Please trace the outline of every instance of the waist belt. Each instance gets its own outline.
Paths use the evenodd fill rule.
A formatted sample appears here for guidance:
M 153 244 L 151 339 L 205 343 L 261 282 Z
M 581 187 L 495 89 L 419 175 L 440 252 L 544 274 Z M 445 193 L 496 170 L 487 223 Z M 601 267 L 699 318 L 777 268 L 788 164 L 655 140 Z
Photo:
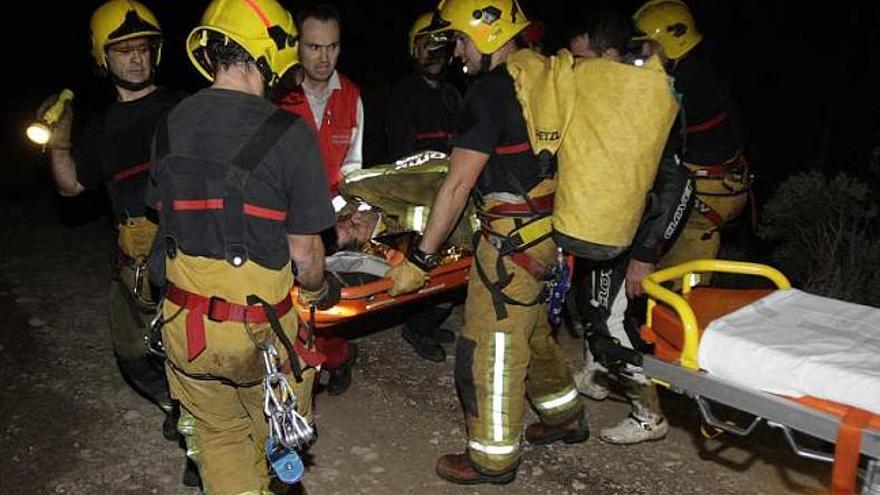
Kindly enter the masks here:
M 187 309 L 186 330 L 189 362 L 193 360 L 201 354 L 206 348 L 206 336 L 204 322 L 204 317 L 215 322 L 233 321 L 237 322 L 259 324 L 269 322 L 269 317 L 263 306 L 235 304 L 214 296 L 207 297 L 182 289 L 169 281 L 166 295 L 166 299 L 179 306 Z M 292 297 L 289 295 L 272 306 L 278 318 L 283 317 L 293 308 Z
M 477 236 L 482 236 L 499 251 L 496 267 L 497 281 L 491 282 L 478 258 L 475 258 L 474 262 L 481 280 L 491 292 L 497 318 L 502 321 L 508 315 L 505 305 L 528 306 L 533 306 L 542 302 L 546 299 L 546 291 L 541 292 L 533 301 L 525 302 L 516 300 L 507 295 L 504 290 L 512 281 L 514 275 L 506 270 L 502 259 L 506 257 L 526 271 L 531 276 L 537 280 L 544 280 L 549 270 L 547 265 L 531 256 L 524 251 L 548 238 L 552 233 L 552 217 L 547 215 L 534 218 L 505 235 L 492 231 L 485 222 Z
M 742 153 L 738 153 L 734 158 L 720 165 L 706 165 L 708 166 L 689 164 L 694 170 L 694 177 L 697 179 L 718 180 L 722 180 L 730 175 L 743 175 L 748 173 L 748 161 Z
M 521 252 L 541 242 L 552 234 L 552 217 L 548 215 L 533 219 L 509 232 L 505 235 L 495 232 L 487 225 L 484 222 L 481 227 L 482 233 L 491 244 L 499 250 L 502 256 L 511 255 L 518 252 L 522 254 Z
M 530 198 L 522 203 L 502 203 L 486 210 L 481 214 L 491 217 L 512 217 L 531 216 L 552 213 L 555 195 L 551 194 L 537 198 Z

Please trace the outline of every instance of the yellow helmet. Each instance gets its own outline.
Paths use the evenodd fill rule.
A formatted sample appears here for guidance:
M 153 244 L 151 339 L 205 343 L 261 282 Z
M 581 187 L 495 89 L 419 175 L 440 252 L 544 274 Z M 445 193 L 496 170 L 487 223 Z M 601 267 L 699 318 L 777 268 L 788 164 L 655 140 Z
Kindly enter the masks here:
M 208 41 L 209 32 L 217 33 L 238 44 L 253 57 L 259 67 L 269 76 L 266 82 L 268 86 L 273 86 L 287 70 L 299 63 L 297 48 L 298 35 L 291 13 L 275 0 L 212 0 L 202 16 L 201 24 L 188 35 L 187 44 L 189 58 L 202 75 L 213 82 L 212 69 L 203 53 Z
M 433 16 L 433 12 L 428 12 L 419 16 L 409 32 L 408 43 L 410 56 L 415 57 L 415 40 L 417 36 L 430 34 L 434 31 L 430 27 L 432 23 Z
M 650 0 L 637 10 L 633 17 L 637 29 L 645 34 L 632 38 L 636 40 L 655 40 L 662 46 L 668 59 L 676 60 L 682 57 L 695 47 L 702 39 L 702 34 L 697 30 L 694 19 L 687 5 L 682 0 Z
M 145 36 L 158 38 L 158 44 L 153 65 L 158 64 L 161 54 L 161 40 L 162 32 L 156 16 L 144 5 L 134 0 L 110 0 L 102 5 L 93 13 L 90 23 L 92 56 L 100 67 L 107 68 L 106 57 L 106 49 L 108 45 L 126 40 Z
M 530 24 L 516 0 L 441 0 L 431 26 L 437 30 L 455 30 L 460 31 L 469 36 L 479 51 L 485 54 L 493 53 L 502 47 Z

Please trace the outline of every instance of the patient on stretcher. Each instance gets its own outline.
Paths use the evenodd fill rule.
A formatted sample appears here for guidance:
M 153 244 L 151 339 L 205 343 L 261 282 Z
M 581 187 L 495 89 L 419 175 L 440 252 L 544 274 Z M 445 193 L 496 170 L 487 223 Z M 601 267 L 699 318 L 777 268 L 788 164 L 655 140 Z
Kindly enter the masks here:
M 346 279 L 354 277 L 353 283 L 363 283 L 383 277 L 385 273 L 406 251 L 426 225 L 431 203 L 448 170 L 448 157 L 443 153 L 427 151 L 402 159 L 392 164 L 373 167 L 356 172 L 347 177 L 339 190 L 348 204 L 338 213 L 336 227 L 325 243 L 328 247 L 327 269 L 333 273 L 362 274 L 353 276 L 346 275 Z M 473 232 L 473 213 L 468 209 L 445 246 L 446 262 L 456 261 L 468 251 Z

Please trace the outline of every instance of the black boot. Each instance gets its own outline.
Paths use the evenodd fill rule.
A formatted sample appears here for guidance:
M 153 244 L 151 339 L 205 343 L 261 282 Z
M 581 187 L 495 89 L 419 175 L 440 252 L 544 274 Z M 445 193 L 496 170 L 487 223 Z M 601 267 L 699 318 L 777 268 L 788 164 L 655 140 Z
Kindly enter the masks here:
M 164 370 L 146 355 L 141 358 L 127 359 L 118 358 L 117 362 L 124 378 L 137 392 L 163 409 L 167 411 L 171 409 L 171 402 L 167 379 Z
M 186 458 L 185 468 L 182 479 L 182 484 L 187 487 L 201 487 L 201 480 L 198 468 L 195 462 L 188 458 Z
M 349 347 L 349 356 L 348 360 L 337 368 L 327 368 L 329 375 L 329 379 L 326 386 L 326 391 L 329 396 L 337 396 L 342 394 L 347 391 L 351 384 L 352 368 L 356 361 L 358 353 L 358 348 L 356 344 L 350 342 Z
M 437 341 L 432 338 L 428 337 L 416 332 L 408 323 L 403 328 L 401 334 L 406 341 L 411 344 L 418 355 L 427 360 L 434 362 L 442 362 L 446 360 L 446 351 Z
M 435 333 L 435 338 L 438 343 L 443 344 L 451 344 L 455 342 L 456 336 L 454 332 L 450 330 L 443 328 L 438 328 Z
M 439 344 L 453 342 L 455 338 L 454 334 L 448 330 L 440 329 L 440 325 L 446 320 L 452 310 L 452 306 L 448 304 L 433 304 L 424 306 L 407 321 L 402 330 L 402 337 L 411 344 L 418 355 L 430 361 L 437 362 L 443 362 L 446 358 L 446 350 Z
M 180 406 L 177 401 L 173 401 L 170 412 L 168 411 L 163 422 L 163 435 L 166 440 L 179 442 L 182 438 L 177 429 L 177 423 L 180 417 Z

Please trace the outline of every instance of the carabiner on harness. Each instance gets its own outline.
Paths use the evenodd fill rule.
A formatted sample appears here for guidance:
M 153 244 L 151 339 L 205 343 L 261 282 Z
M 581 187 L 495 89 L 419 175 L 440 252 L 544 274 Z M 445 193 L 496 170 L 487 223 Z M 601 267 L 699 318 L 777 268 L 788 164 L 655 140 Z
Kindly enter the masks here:
M 267 419 L 269 433 L 265 447 L 265 451 L 272 468 L 280 480 L 288 485 L 298 482 L 303 476 L 304 468 L 297 451 L 309 445 L 315 438 L 314 428 L 296 411 L 297 400 L 287 378 L 278 370 L 279 353 L 271 342 L 261 349 L 266 375 L 263 381 L 264 401 L 264 413 Z
M 562 313 L 565 306 L 565 298 L 570 287 L 571 277 L 571 270 L 564 256 L 561 248 L 557 248 L 557 259 L 555 265 L 552 267 L 547 285 L 549 290 L 548 303 L 548 317 L 551 325 L 556 326 L 560 324 L 562 317 Z
M 157 305 L 155 317 L 151 320 L 147 334 L 144 338 L 149 352 L 163 360 L 166 359 L 166 352 L 164 348 L 162 333 L 162 329 L 166 323 L 163 314 L 163 310 L 164 298 Z

